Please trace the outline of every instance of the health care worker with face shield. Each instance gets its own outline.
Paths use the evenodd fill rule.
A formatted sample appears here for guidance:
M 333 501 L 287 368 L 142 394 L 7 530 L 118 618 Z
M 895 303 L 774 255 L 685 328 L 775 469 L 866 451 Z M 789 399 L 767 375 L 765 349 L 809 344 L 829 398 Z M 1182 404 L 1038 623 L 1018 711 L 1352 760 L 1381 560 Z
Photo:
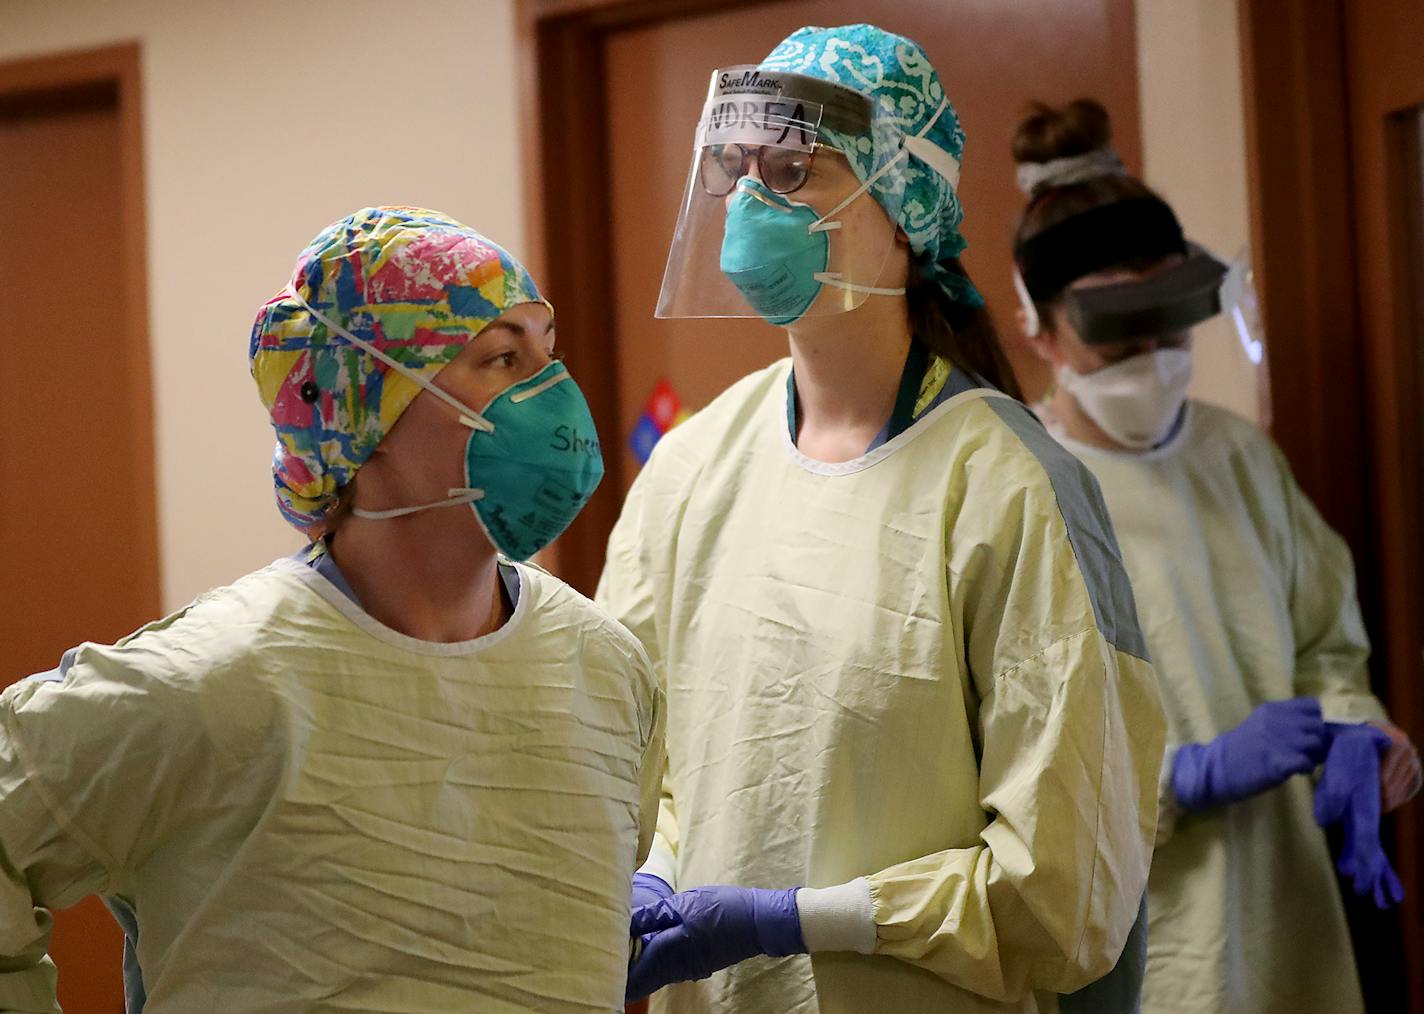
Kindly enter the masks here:
M 651 839 L 662 764 L 662 697 L 641 646 L 584 598 L 525 560 L 566 528 L 603 475 L 592 421 L 579 389 L 552 354 L 554 315 L 525 269 L 497 245 L 443 214 L 412 208 L 368 208 L 332 224 L 303 251 L 289 286 L 260 309 L 250 342 L 251 368 L 278 435 L 273 474 L 282 515 L 315 538 L 310 549 L 217 590 L 113 645 L 80 644 L 54 670 L 17 683 L 0 696 L 0 1010 L 54 1012 L 56 967 L 44 956 L 54 909 L 100 893 L 124 927 L 128 1012 L 606 1012 L 620 1005 L 626 972 L 630 877 Z
M 1382 907 L 1400 902 L 1403 893 L 1379 842 L 1379 816 L 1419 791 L 1419 755 L 1368 690 L 1365 640 L 1349 551 L 1298 488 L 1281 453 L 1255 426 L 1218 407 L 1185 399 L 1192 361 L 1190 328 L 1232 304 L 1235 272 L 1186 240 L 1171 208 L 1126 171 L 1109 146 L 1108 113 L 1089 99 L 1058 110 L 1040 106 L 1020 127 L 1014 143 L 1021 185 L 1030 198 L 1015 239 L 1023 321 L 1033 346 L 1056 370 L 1059 383 L 1040 408 L 1051 432 L 1092 470 L 1102 485 L 1133 584 L 1144 634 L 1159 675 L 1170 730 L 1149 896 L 1151 918 L 1144 1012 L 1359 1012 L 1363 1004 L 1323 826 L 1341 824 L 1343 847 L 1337 863 L 1354 890 Z M 1308 776 L 1324 763 L 1314 792 Z
M 1164 729 L 1158 695 L 1114 539 L 1094 481 L 1023 406 L 988 382 L 1011 383 L 979 296 L 962 268 L 958 176 L 964 136 L 934 68 L 913 41 L 861 25 L 796 31 L 761 64 L 714 72 L 659 309 L 663 315 L 759 316 L 787 330 L 791 357 L 742 380 L 662 440 L 634 485 L 613 534 L 597 599 L 644 641 L 667 691 L 669 768 L 653 855 L 636 878 L 629 999 L 653 993 L 654 1012 L 1026 1011 L 1060 1008 L 1103 1011 L 1135 1010 L 1144 948 L 1140 935 L 1128 942 L 1145 894 Z

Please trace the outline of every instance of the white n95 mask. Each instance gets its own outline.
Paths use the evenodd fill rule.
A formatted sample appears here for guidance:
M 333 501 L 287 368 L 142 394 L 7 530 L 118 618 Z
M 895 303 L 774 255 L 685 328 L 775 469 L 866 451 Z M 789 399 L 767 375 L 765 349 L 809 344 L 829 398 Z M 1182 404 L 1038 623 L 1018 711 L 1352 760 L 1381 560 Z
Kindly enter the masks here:
M 1072 395 L 1085 413 L 1109 436 L 1124 446 L 1137 450 L 1148 450 L 1167 438 L 1183 407 L 1192 371 L 1192 355 L 1189 349 L 1170 348 L 1137 355 L 1088 374 L 1080 374 L 1065 365 L 1058 369 L 1058 384 Z

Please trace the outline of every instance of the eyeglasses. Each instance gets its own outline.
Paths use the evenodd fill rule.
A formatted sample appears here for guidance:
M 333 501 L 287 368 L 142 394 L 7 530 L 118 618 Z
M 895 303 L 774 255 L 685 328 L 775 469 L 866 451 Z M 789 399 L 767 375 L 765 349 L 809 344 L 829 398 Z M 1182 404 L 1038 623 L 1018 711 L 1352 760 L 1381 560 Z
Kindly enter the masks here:
M 706 146 L 700 151 L 699 172 L 702 187 L 710 196 L 723 197 L 730 193 L 754 161 L 759 179 L 773 192 L 784 195 L 799 190 L 808 180 L 817 150 L 826 146 L 819 143 L 814 144 L 811 151 L 772 146 L 746 146 L 731 143 Z

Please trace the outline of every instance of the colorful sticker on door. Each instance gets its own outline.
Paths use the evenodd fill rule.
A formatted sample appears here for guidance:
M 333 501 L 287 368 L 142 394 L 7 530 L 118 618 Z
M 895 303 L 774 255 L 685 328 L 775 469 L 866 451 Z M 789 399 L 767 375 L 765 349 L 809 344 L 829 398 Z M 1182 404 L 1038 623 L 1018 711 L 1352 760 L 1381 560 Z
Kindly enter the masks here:
M 687 418 L 689 414 L 682 406 L 680 399 L 667 379 L 660 379 L 655 386 L 641 415 L 630 436 L 630 446 L 640 465 L 646 463 L 656 444 L 664 434 Z

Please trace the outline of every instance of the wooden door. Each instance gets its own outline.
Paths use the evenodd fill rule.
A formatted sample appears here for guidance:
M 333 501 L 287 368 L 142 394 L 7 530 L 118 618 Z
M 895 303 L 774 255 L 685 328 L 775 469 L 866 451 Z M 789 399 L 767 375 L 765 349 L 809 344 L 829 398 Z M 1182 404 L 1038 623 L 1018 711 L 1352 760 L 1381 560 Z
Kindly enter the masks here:
M 1283 4 L 1275 0 L 1240 0 L 1254 247 L 1258 251 L 1265 326 L 1281 353 L 1270 357 L 1274 436 L 1285 452 L 1302 487 L 1351 546 L 1356 563 L 1360 597 L 1374 649 L 1371 665 L 1374 690 L 1416 742 L 1424 742 L 1424 545 L 1419 535 L 1424 521 L 1424 352 L 1424 178 L 1419 167 L 1424 101 L 1424 7 L 1416 0 L 1317 0 L 1308 4 Z M 1424 1012 L 1424 809 L 1417 799 L 1381 828 L 1408 895 L 1402 911 L 1384 913 L 1346 897 L 1362 984 L 1369 1010 Z
M 796 27 L 866 21 L 911 37 L 927 50 L 968 133 L 962 181 L 969 270 L 984 291 L 1021 376 L 1035 378 L 1043 367 L 1018 341 L 1011 283 L 1011 236 L 1024 200 L 1016 188 L 1009 141 L 1028 100 L 1062 101 L 1086 94 L 1102 99 L 1113 111 L 1119 150 L 1134 170 L 1140 162 L 1135 33 L 1132 0 L 1085 0 L 1069 5 L 1043 0 L 962 0 L 953 4 L 883 0 L 872 10 L 850 0 L 785 0 L 769 3 L 686 0 L 653 4 L 629 0 L 531 0 L 522 7 L 532 83 L 528 141 L 535 269 L 559 311 L 560 339 L 589 398 L 604 441 L 609 478 L 558 548 L 560 574 L 586 590 L 597 582 L 608 532 L 638 468 L 629 440 L 659 379 L 667 379 L 688 410 L 700 408 L 737 378 L 786 354 L 785 333 L 757 320 L 656 320 L 653 315 L 710 71 L 720 65 L 757 62 Z
M 66 648 L 85 640 L 111 641 L 157 615 L 159 595 L 149 371 L 142 322 L 142 264 L 141 210 L 133 206 L 137 121 L 124 87 L 136 81 L 137 54 L 127 50 L 92 56 L 0 66 L 0 335 L 0 348 L 7 350 L 0 382 L 0 685 L 55 666 Z M 66 1011 L 117 1014 L 123 1010 L 121 971 L 122 934 L 96 898 L 58 914 L 50 951 L 60 970 L 59 1000 Z
M 1360 348 L 1365 369 L 1363 406 L 1374 469 L 1366 494 L 1378 562 L 1376 657 L 1381 689 L 1393 717 L 1424 744 L 1424 504 L 1424 57 L 1424 5 L 1417 0 L 1350 0 L 1345 4 L 1346 86 L 1356 258 Z M 1405 955 L 1413 1011 L 1424 1011 L 1424 801 L 1417 799 L 1395 819 L 1397 863 L 1409 895 L 1402 914 L 1400 939 L 1380 942 L 1388 953 Z M 1377 1009 L 1403 1009 L 1405 998 L 1392 990 L 1377 993 Z M 1369 963 L 1374 947 L 1367 942 L 1360 964 L 1367 988 L 1373 986 Z

